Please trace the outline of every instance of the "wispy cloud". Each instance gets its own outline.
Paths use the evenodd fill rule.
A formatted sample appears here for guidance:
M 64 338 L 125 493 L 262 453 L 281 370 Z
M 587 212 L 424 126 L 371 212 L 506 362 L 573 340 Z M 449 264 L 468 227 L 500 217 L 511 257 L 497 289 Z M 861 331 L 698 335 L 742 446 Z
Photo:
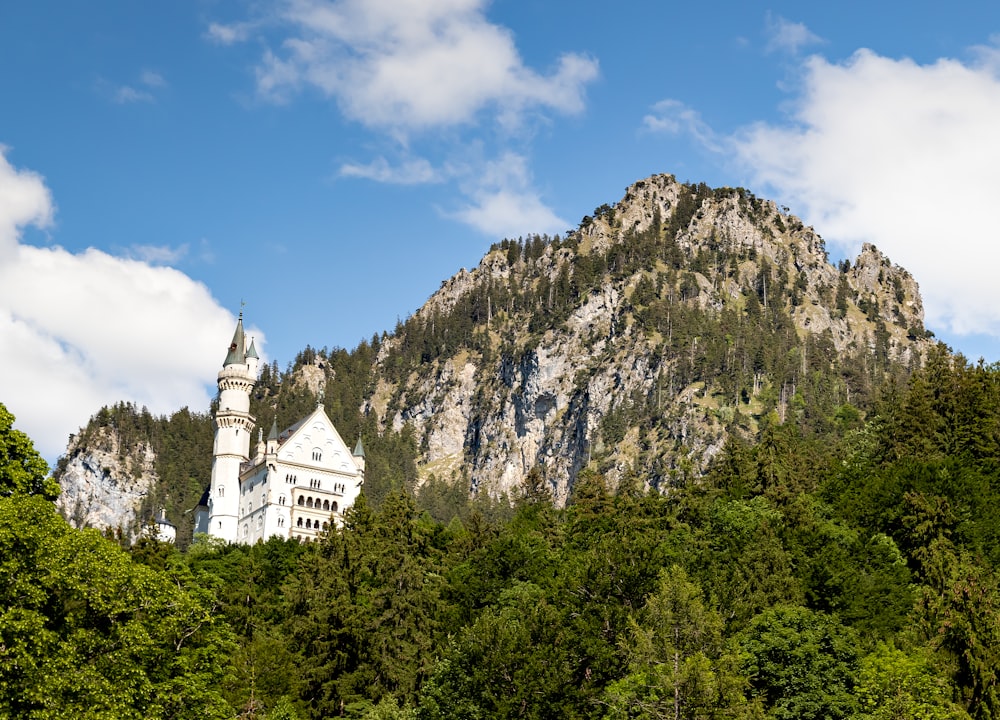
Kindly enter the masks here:
M 122 85 L 112 88 L 112 98 L 117 104 L 152 103 L 157 100 L 154 92 L 167 86 L 167 82 L 161 74 L 148 69 L 141 72 L 136 85 Z M 101 82 L 100 86 L 105 86 L 106 82 Z
M 553 70 L 544 75 L 525 65 L 516 49 L 511 31 L 488 21 L 484 13 L 486 0 L 446 0 L 430 3 L 413 0 L 297 0 L 284 5 L 278 19 L 288 31 L 279 48 L 267 50 L 257 70 L 258 92 L 267 98 L 283 101 L 302 87 L 311 87 L 336 100 L 346 116 L 369 127 L 402 133 L 471 123 L 479 112 L 492 108 L 499 123 L 516 124 L 527 110 L 543 108 L 571 114 L 583 110 L 585 86 L 597 77 L 597 60 L 570 52 L 559 57 Z M 228 36 L 217 27 L 215 36 Z
M 255 24 L 246 22 L 227 24 L 212 22 L 209 26 L 206 32 L 206 36 L 215 43 L 222 45 L 232 45 L 247 40 L 250 36 L 255 28 Z
M 689 135 L 705 148 L 712 150 L 720 150 L 720 145 L 714 131 L 702 118 L 699 113 L 678 100 L 672 99 L 665 99 L 658 102 L 651 108 L 651 112 L 644 116 L 642 120 L 642 125 L 645 130 L 654 133 L 664 133 L 672 135 L 685 134 Z
M 467 206 L 447 216 L 490 234 L 507 233 L 514 224 L 520 232 L 546 232 L 566 226 L 526 181 L 528 152 L 534 128 L 554 114 L 577 114 L 585 109 L 586 89 L 598 76 L 598 60 L 584 54 L 567 52 L 556 57 L 552 66 L 543 72 L 526 64 L 518 50 L 512 31 L 486 18 L 487 0 L 286 0 L 270 14 L 230 24 L 212 23 L 207 34 L 211 41 L 228 45 L 254 34 L 265 47 L 254 69 L 258 96 L 273 103 L 290 103 L 302 92 L 313 91 L 335 103 L 343 116 L 393 144 L 394 151 L 363 162 L 347 161 L 338 168 L 339 177 L 406 185 L 453 181 Z M 520 179 L 491 184 L 483 179 L 516 157 L 523 173 Z M 494 161 L 468 159 L 467 147 L 495 144 Z M 461 165 L 451 166 L 437 157 L 464 156 Z M 414 150 L 422 141 L 434 145 L 433 154 Z M 503 211 L 514 214 L 509 223 L 500 218 Z M 518 153 L 509 151 L 518 142 Z
M 133 258 L 152 265 L 171 265 L 177 263 L 188 255 L 190 249 L 187 243 L 174 247 L 167 246 L 137 245 L 132 246 L 129 250 L 129 256 Z
M 493 237 L 516 237 L 534 233 L 560 233 L 570 227 L 569 223 L 556 215 L 542 200 L 538 192 L 534 189 L 526 158 L 515 153 L 509 152 L 487 164 L 482 175 L 470 180 L 464 192 L 473 201 L 457 211 L 447 214 Z
M 390 164 L 385 157 L 380 156 L 368 163 L 343 163 L 339 170 L 340 176 L 345 177 L 362 178 L 391 184 L 408 185 L 424 184 L 438 182 L 444 179 L 443 175 L 425 158 L 412 158 L 395 165 Z
M 768 13 L 765 22 L 765 33 L 767 37 L 767 42 L 765 48 L 766 52 L 782 52 L 797 56 L 803 48 L 824 42 L 821 38 L 810 31 L 803 23 L 793 22 L 782 17 Z

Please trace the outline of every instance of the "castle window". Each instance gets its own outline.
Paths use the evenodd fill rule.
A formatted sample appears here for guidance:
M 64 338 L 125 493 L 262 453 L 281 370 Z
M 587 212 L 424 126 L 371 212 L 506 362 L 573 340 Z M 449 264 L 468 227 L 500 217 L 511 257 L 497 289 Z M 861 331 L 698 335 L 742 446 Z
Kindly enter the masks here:
M 306 502 L 306 507 L 311 508 L 313 507 L 313 498 L 309 497 Z
M 323 508 L 324 510 L 328 510 L 330 509 L 330 505 L 328 500 L 324 500 L 323 503 Z
M 218 489 L 218 493 L 219 497 L 224 497 L 224 487 L 220 486 Z
M 319 449 L 314 449 L 312 452 L 312 460 L 317 461 L 322 461 L 322 451 Z
M 327 522 L 323 522 L 322 527 L 322 528 L 324 531 L 328 529 L 329 525 L 329 523 Z
M 305 504 L 305 497 L 300 495 L 298 499 L 298 505 L 300 506 L 304 506 Z
M 278 527 L 284 527 L 284 519 L 283 517 L 279 517 L 277 523 Z
M 303 527 L 303 520 L 300 516 L 297 521 L 297 527 Z
M 338 506 L 336 502 L 333 502 L 332 505 L 332 510 L 333 512 L 337 512 L 338 508 Z
M 280 505 L 284 505 L 285 503 L 285 496 L 283 495 L 281 496 L 279 496 L 279 503 Z

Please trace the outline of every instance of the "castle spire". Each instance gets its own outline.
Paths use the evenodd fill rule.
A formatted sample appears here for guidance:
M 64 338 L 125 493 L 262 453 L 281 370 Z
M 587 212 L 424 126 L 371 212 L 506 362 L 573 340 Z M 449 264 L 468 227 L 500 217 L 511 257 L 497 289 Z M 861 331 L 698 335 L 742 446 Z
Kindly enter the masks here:
M 238 364 L 245 364 L 246 360 L 245 343 L 245 337 L 243 325 L 243 314 L 241 309 L 238 320 L 236 329 L 224 363 L 224 367 L 229 365 Z

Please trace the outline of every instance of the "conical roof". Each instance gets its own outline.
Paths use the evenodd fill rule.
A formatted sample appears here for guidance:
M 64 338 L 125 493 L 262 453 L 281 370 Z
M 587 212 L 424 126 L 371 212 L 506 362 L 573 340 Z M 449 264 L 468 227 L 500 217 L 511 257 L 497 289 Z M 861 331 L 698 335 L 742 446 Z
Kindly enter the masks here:
M 224 367 L 235 364 L 246 364 L 245 343 L 245 338 L 241 311 L 238 321 L 237 326 L 224 363 Z
M 259 357 L 255 348 L 254 340 L 252 337 L 250 344 L 245 356 L 246 358 L 250 358 L 259 359 Z

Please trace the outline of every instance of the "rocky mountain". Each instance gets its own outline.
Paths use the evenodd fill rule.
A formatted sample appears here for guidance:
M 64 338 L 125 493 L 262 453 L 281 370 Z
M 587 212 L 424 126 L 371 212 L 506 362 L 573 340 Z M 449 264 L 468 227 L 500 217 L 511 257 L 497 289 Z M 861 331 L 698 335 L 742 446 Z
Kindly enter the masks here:
M 422 473 L 465 478 L 474 491 L 514 494 L 533 468 L 540 468 L 558 503 L 566 502 L 577 471 L 592 463 L 614 483 L 630 475 L 658 487 L 700 474 L 731 432 L 752 436 L 769 415 L 819 426 L 858 404 L 863 407 L 886 374 L 917 364 L 929 345 L 918 287 L 912 276 L 868 244 L 854 262 L 831 265 L 821 237 L 784 209 L 741 190 L 681 184 L 666 174 L 632 184 L 618 204 L 601 206 L 564 240 L 539 238 L 496 245 L 473 270 L 457 273 L 382 345 L 376 362 L 375 389 L 362 407 L 389 428 L 413 427 L 421 441 Z
M 322 386 L 327 410 L 345 437 L 364 435 L 369 458 L 368 491 L 400 483 L 418 486 L 432 479 L 491 497 L 515 496 L 530 476 L 548 487 L 557 503 L 564 504 L 582 467 L 601 472 L 614 484 L 627 480 L 662 489 L 697 479 L 731 435 L 752 439 L 769 423 L 794 422 L 804 433 L 822 437 L 861 422 L 881 385 L 920 364 L 933 341 L 925 330 L 919 289 L 912 276 L 868 244 L 855 260 L 832 265 L 821 237 L 785 209 L 740 189 L 685 184 L 659 174 L 631 185 L 618 203 L 601 205 L 565 238 L 534 237 L 497 243 L 473 270 L 461 270 L 394 331 L 350 351 L 305 349 L 285 374 L 265 366 L 251 408 L 262 427 L 296 421 Z M 207 416 L 183 416 L 178 421 L 206 457 L 197 460 L 170 428 L 173 417 L 150 431 L 149 448 L 134 440 L 125 454 L 95 429 L 119 425 L 97 421 L 70 449 L 56 474 L 64 486 L 63 512 L 80 515 L 83 508 L 108 508 L 111 518 L 126 511 L 144 491 L 127 480 L 137 475 L 152 484 L 145 494 L 166 505 L 177 523 L 199 484 L 207 484 L 211 442 Z M 82 523 L 114 523 L 93 509 Z M 116 466 L 110 458 L 132 458 Z

